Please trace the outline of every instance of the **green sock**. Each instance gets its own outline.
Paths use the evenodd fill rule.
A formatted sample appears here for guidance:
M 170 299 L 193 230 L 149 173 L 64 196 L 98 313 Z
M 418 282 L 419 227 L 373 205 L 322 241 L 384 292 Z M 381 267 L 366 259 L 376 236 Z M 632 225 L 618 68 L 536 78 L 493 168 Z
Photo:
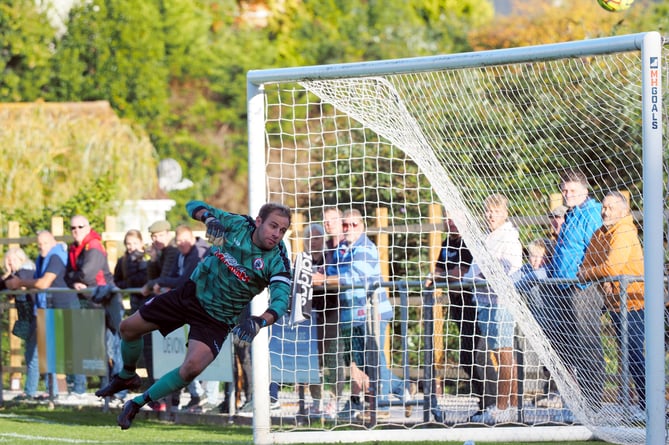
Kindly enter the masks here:
M 179 368 L 175 368 L 164 375 L 158 380 L 147 390 L 146 394 L 148 398 L 143 394 L 138 396 L 132 400 L 139 405 L 143 405 L 149 401 L 153 401 L 158 400 L 170 394 L 187 386 L 190 382 L 183 380 L 179 374 Z
M 121 354 L 124 365 L 123 369 L 119 373 L 119 377 L 126 379 L 135 376 L 136 364 L 143 350 L 144 340 L 143 342 L 143 337 L 138 340 L 128 341 L 122 340 L 121 345 Z

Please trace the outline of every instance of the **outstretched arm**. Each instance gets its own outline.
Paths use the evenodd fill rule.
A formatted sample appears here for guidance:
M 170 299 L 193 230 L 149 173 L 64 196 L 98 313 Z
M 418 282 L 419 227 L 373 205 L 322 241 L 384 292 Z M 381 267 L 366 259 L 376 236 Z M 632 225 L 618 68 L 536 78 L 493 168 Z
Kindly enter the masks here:
M 225 240 L 225 228 L 219 219 L 220 211 L 215 211 L 215 209 L 200 201 L 191 201 L 186 206 L 187 210 L 193 219 L 203 222 L 206 226 L 206 236 L 208 241 L 215 246 L 222 246 Z

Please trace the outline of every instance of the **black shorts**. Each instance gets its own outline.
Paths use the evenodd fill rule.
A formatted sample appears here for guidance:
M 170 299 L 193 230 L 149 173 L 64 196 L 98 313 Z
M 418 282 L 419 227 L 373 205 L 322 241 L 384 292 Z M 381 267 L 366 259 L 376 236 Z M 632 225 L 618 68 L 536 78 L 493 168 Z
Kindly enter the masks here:
M 190 324 L 188 339 L 198 340 L 208 345 L 216 358 L 230 330 L 229 325 L 212 317 L 203 309 L 196 296 L 196 284 L 189 279 L 184 285 L 148 300 L 139 308 L 139 312 L 144 320 L 158 325 L 160 333 L 165 336 L 185 324 Z

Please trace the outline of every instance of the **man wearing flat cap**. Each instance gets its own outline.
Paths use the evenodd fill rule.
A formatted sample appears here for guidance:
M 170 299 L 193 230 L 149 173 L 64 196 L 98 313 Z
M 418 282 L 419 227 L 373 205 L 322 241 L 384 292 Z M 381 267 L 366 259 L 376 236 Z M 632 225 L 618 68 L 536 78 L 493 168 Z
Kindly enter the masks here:
M 554 241 L 556 240 L 560 231 L 561 227 L 565 220 L 565 216 L 569 208 L 564 205 L 558 205 L 551 210 L 548 215 L 550 223 L 550 238 Z
M 160 279 L 169 275 L 178 258 L 179 251 L 171 234 L 171 224 L 167 221 L 163 220 L 159 220 L 150 225 L 148 229 L 153 244 L 146 250 L 150 257 L 147 266 L 147 276 L 148 280 L 142 289 L 142 294 L 147 300 L 152 296 L 161 292 L 157 283 Z M 148 375 L 148 381 L 151 385 L 154 381 L 153 375 L 152 346 L 151 335 L 147 333 L 144 337 L 143 353 Z M 165 401 L 156 401 L 151 404 L 151 408 L 161 411 L 166 409 L 166 405 Z M 173 405 L 179 401 L 174 396 L 172 402 Z
M 179 253 L 171 233 L 171 226 L 169 222 L 164 220 L 159 220 L 150 225 L 148 229 L 150 233 L 152 244 L 148 251 L 150 258 L 147 267 L 148 281 L 142 289 L 142 293 L 145 297 L 157 293 L 155 287 L 159 279 L 168 276 L 176 261 Z

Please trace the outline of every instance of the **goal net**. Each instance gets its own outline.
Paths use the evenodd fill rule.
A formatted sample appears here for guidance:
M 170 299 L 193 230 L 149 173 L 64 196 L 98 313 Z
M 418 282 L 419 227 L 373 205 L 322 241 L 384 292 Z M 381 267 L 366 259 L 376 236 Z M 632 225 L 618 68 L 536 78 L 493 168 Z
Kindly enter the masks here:
M 251 211 L 266 201 L 282 202 L 295 210 L 293 225 L 286 241 L 294 253 L 306 250 L 327 263 L 319 270 L 339 278 L 340 288 L 314 286 L 312 318 L 293 328 L 287 319 L 254 342 L 254 427 L 256 443 L 446 440 L 549 441 L 599 439 L 617 443 L 665 442 L 664 316 L 665 312 L 663 228 L 664 196 L 663 88 L 660 75 L 667 68 L 660 36 L 654 33 L 447 56 L 249 72 L 249 144 Z M 624 196 L 645 254 L 645 273 L 636 274 L 614 263 L 600 280 L 578 280 L 576 274 L 593 231 L 582 220 L 588 208 L 599 219 L 601 201 Z M 638 285 L 645 280 L 646 367 L 642 361 L 644 317 L 623 302 L 638 298 Z M 560 194 L 573 195 L 574 170 L 587 180 L 588 201 L 574 203 Z M 538 250 L 544 252 L 544 274 L 526 274 Z M 570 232 L 557 235 L 553 224 L 565 210 Z M 464 277 L 437 278 L 438 273 L 458 265 Z M 600 267 L 608 256 L 591 248 L 589 254 Z M 440 263 L 441 244 L 450 238 L 452 247 Z M 334 251 L 308 241 L 334 240 Z M 586 237 L 579 253 L 573 242 L 578 236 Z

